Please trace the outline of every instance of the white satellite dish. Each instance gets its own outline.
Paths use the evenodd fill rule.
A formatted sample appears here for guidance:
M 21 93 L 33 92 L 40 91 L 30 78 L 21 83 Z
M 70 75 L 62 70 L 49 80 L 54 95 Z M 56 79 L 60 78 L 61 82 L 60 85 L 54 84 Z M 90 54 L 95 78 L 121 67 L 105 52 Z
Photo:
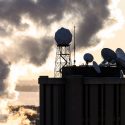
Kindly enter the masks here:
M 93 59 L 94 59 L 92 54 L 88 53 L 86 53 L 83 58 L 84 58 L 84 61 L 85 59 L 87 66 L 88 64 L 89 63 L 93 61 Z
M 98 64 L 94 61 L 93 62 L 93 66 L 96 71 L 96 72 L 100 74 L 101 72 L 101 70 Z
M 104 61 L 106 61 L 110 63 L 113 61 L 116 61 L 117 55 L 116 57 L 116 53 L 112 50 L 108 48 L 103 48 L 101 52 L 102 58 L 103 56 Z

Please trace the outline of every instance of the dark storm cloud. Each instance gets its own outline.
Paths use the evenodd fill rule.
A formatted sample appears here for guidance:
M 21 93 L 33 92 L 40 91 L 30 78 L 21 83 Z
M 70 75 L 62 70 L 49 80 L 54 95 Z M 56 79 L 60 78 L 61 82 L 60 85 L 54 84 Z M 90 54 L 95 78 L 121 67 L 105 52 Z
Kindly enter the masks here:
M 62 19 L 63 13 L 65 9 L 65 1 L 63 0 L 58 0 L 54 1 L 50 0 L 38 0 L 37 4 L 30 0 L 14 0 L 12 1 L 4 1 L 0 2 L 0 18 L 3 20 L 9 21 L 11 23 L 17 26 L 23 25 L 21 23 L 21 16 L 27 14 L 34 20 L 37 22 L 41 22 L 45 24 L 49 24 L 57 20 Z M 54 19 L 49 19 L 50 16 L 54 16 Z
M 110 13 L 107 7 L 108 4 L 108 0 L 85 0 L 85 2 L 83 4 L 83 8 L 81 7 L 82 9 L 80 10 L 86 11 L 80 14 L 83 16 L 82 23 L 80 23 L 79 30 L 77 34 L 77 40 L 79 44 L 78 45 L 78 46 L 82 46 L 84 47 L 94 45 L 98 43 L 99 41 L 100 40 L 95 40 L 94 38 L 97 32 L 103 28 L 103 25 L 106 20 L 108 17 Z
M 96 45 L 99 41 L 100 40 L 92 41 L 92 39 L 96 37 L 97 32 L 103 28 L 104 23 L 108 18 L 110 14 L 110 12 L 107 7 L 108 5 L 108 1 L 110 0 L 53 0 L 37 0 L 37 2 L 36 3 L 31 0 L 10 0 L 6 1 L 0 1 L 0 20 L 6 22 L 10 25 L 19 29 L 23 27 L 24 29 L 28 27 L 28 24 L 23 24 L 21 21 L 21 16 L 26 15 L 32 20 L 39 24 L 42 28 L 42 25 L 48 29 L 50 25 L 63 19 L 64 17 L 64 13 L 69 13 L 73 15 L 77 14 L 82 18 L 79 20 L 79 24 L 75 25 L 78 26 L 78 31 L 76 36 L 77 38 L 77 43 L 78 47 L 88 47 L 94 45 Z M 38 61 L 42 60 L 40 61 L 44 63 L 51 49 L 52 43 L 44 39 L 38 45 L 36 41 L 28 40 L 27 42 L 23 41 L 22 42 L 19 46 L 26 54 L 26 58 L 27 56 L 30 63 L 31 62 L 37 65 L 42 64 Z
M 1 27 L 0 27 L 0 36 L 4 37 L 5 36 L 11 34 L 8 32 L 7 31 L 5 28 Z
M 0 53 L 0 57 L 4 58 L 9 61 L 13 63 L 16 63 L 21 61 L 25 61 L 27 63 L 31 63 L 37 66 L 39 66 L 45 63 L 52 48 L 53 43 L 52 38 L 49 38 L 37 39 L 30 37 L 25 37 L 25 38 L 18 40 L 18 42 L 14 45 L 11 46 L 4 50 Z
M 49 53 L 50 53 L 52 47 L 53 41 L 52 43 L 51 39 L 47 38 L 42 39 L 42 41 L 40 41 L 30 38 L 27 39 L 22 42 L 21 43 L 19 46 L 19 48 L 21 52 L 23 57 L 26 57 L 24 58 L 28 60 L 27 61 L 36 65 L 39 66 L 45 63 Z
M 99 31 L 103 26 L 104 21 L 106 20 L 109 15 L 109 11 L 107 7 L 108 3 L 108 0 L 64 0 L 53 0 L 55 1 L 49 0 L 38 0 L 37 3 L 36 3 L 31 0 L 14 0 L 12 1 L 1 1 L 0 4 L 0 18 L 1 20 L 5 20 L 16 26 L 24 25 L 25 24 L 21 24 L 21 16 L 27 14 L 34 20 L 37 22 L 41 22 L 48 25 L 54 22 L 62 19 L 63 17 L 64 12 L 67 12 L 76 13 L 76 9 L 79 10 L 81 16 L 83 20 L 82 21 L 80 24 L 79 28 L 78 37 L 79 45 L 84 45 L 84 43 L 87 47 L 89 44 L 89 39 Z M 73 8 L 74 3 L 75 4 L 78 6 L 74 6 L 77 8 Z M 54 18 L 48 18 L 52 16 Z

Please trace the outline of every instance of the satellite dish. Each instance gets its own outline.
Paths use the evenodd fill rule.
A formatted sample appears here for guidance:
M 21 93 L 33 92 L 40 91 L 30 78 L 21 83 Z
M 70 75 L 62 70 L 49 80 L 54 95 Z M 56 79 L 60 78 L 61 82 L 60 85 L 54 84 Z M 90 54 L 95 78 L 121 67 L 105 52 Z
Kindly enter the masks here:
M 96 71 L 96 72 L 100 74 L 101 72 L 99 65 L 94 61 L 93 62 L 93 66 Z
M 88 53 L 86 53 L 83 58 L 84 58 L 84 61 L 85 59 L 87 66 L 88 64 L 88 63 L 93 61 L 94 58 L 93 58 L 92 54 Z
M 123 56 L 117 58 L 117 64 L 118 62 L 121 66 L 125 67 L 125 57 Z
M 72 40 L 72 36 L 71 32 L 67 29 L 62 27 L 63 28 L 61 28 L 58 30 L 57 31 L 55 34 L 55 39 L 58 46 L 69 46 L 69 45 Z
M 117 60 L 117 64 L 118 62 L 121 66 L 125 67 L 125 55 L 124 51 L 120 48 L 117 48 L 116 50 Z
M 121 48 L 117 48 L 116 51 L 117 58 L 123 58 L 125 61 L 124 57 L 125 59 L 125 54 L 123 50 Z
M 113 59 L 115 61 L 117 57 L 115 52 L 112 50 L 108 48 L 103 48 L 101 52 L 101 54 L 104 60 L 108 62 L 112 62 Z
M 125 54 L 124 52 L 121 48 L 117 48 L 116 50 L 116 54 L 119 53 L 121 54 Z

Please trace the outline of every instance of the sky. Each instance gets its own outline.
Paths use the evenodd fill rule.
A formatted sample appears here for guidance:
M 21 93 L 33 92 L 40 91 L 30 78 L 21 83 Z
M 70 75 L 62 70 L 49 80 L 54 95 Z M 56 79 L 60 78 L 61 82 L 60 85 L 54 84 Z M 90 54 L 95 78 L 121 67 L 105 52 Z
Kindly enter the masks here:
M 118 5 L 118 9 L 122 12 L 120 12 L 122 16 L 122 19 L 120 20 L 123 20 L 123 24 L 115 31 L 114 30 L 112 37 L 111 35 L 108 39 L 107 38 L 100 49 L 99 47 L 99 50 L 94 53 L 96 56 L 96 53 L 100 52 L 102 48 L 103 47 L 107 47 L 113 49 L 115 52 L 116 48 L 122 48 L 125 52 L 125 35 L 124 37 L 125 31 L 125 26 L 124 22 L 125 18 L 125 11 L 124 7 L 125 1 L 123 0 L 119 0 Z M 101 59 L 102 60 L 100 57 L 99 59 L 99 63 Z M 101 58 L 101 55 L 100 56 Z
M 115 42 L 115 44 L 111 44 L 111 47 L 114 48 L 120 47 L 124 49 L 125 51 L 125 36 L 124 38 L 125 30 L 125 25 L 123 25 L 121 29 L 117 31 L 113 39 L 110 40 L 112 43 Z M 120 8 L 124 18 L 125 18 L 125 11 L 124 7 L 125 1 L 121 0 L 119 3 L 119 8 Z
M 53 0 L 55 1 L 49 0 L 0 0 L 0 110 L 0 114 L 3 113 L 9 101 L 16 100 L 19 94 L 15 90 L 17 82 L 19 84 L 21 84 L 23 80 L 25 85 L 30 83 L 24 81 L 29 81 L 33 84 L 38 85 L 38 80 L 39 76 L 45 76 L 54 77 L 54 71 L 56 52 L 56 43 L 54 39 L 55 32 L 62 27 L 64 27 L 70 30 L 73 35 L 74 25 L 76 28 L 76 65 L 80 65 L 84 63 L 83 56 L 84 54 L 89 52 L 94 56 L 94 60 L 99 63 L 102 61 L 101 54 L 102 48 L 110 48 L 115 51 L 117 48 L 121 48 L 125 51 L 125 13 L 124 4 L 125 6 L 125 0 Z M 73 51 L 71 48 L 71 53 L 73 58 Z M 72 42 L 70 47 L 73 48 L 73 47 Z
M 124 36 L 125 30 L 124 20 L 125 16 L 125 11 L 124 7 L 125 1 L 123 0 L 83 0 L 79 1 L 73 0 L 55 0 L 54 2 L 51 0 L 0 0 L 0 53 L 0 58 L 5 65 L 5 69 L 10 69 L 5 76 L 8 76 L 14 82 L 25 80 L 32 80 L 37 82 L 38 77 L 42 75 L 53 77 L 54 71 L 56 51 L 56 43 L 54 39 L 55 32 L 62 27 L 68 28 L 73 34 L 73 30 L 74 24 L 76 27 L 76 52 L 76 64 L 79 65 L 83 63 L 83 55 L 87 52 L 92 53 L 96 61 L 99 63 L 102 61 L 100 52 L 102 48 L 107 47 L 113 49 L 114 51 L 119 47 L 125 50 L 125 46 L 124 42 L 125 38 Z

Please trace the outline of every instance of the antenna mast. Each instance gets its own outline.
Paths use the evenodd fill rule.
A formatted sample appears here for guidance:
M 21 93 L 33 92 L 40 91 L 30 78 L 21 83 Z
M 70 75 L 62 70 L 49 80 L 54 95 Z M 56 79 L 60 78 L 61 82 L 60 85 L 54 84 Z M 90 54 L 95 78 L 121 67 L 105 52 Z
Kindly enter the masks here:
M 75 35 L 75 25 L 74 28 L 74 66 L 76 62 L 75 57 L 76 44 L 76 42 L 75 38 L 76 40 Z

